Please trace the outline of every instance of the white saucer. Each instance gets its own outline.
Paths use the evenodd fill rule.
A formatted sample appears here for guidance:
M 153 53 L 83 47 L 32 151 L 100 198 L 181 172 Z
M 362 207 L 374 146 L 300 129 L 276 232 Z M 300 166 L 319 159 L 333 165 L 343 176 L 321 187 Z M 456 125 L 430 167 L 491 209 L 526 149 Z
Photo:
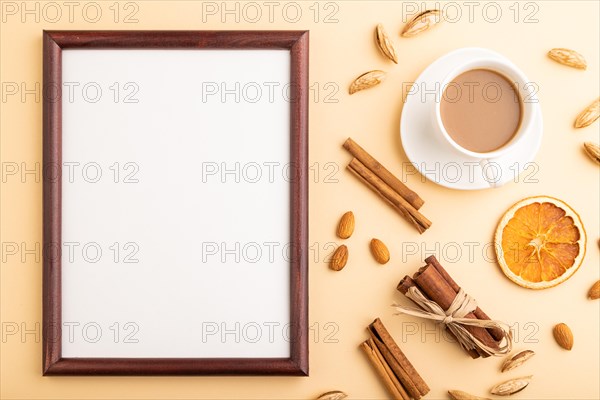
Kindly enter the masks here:
M 518 182 L 520 173 L 532 163 L 541 144 L 543 129 L 541 109 L 539 102 L 534 104 L 536 112 L 536 119 L 533 124 L 531 133 L 524 137 L 511 153 L 489 160 L 482 160 L 469 157 L 459 152 L 441 138 L 434 134 L 433 122 L 431 109 L 435 104 L 435 97 L 431 92 L 423 97 L 423 88 L 432 91 L 436 82 L 441 82 L 445 76 L 467 59 L 479 57 L 497 58 L 505 62 L 510 62 L 503 56 L 490 50 L 479 48 L 463 48 L 447 54 L 436 60 L 423 71 L 412 86 L 418 88 L 415 94 L 408 95 L 403 107 L 400 125 L 400 136 L 404 150 L 410 161 L 423 176 L 438 184 L 449 188 L 461 190 L 474 190 L 498 187 L 508 182 Z

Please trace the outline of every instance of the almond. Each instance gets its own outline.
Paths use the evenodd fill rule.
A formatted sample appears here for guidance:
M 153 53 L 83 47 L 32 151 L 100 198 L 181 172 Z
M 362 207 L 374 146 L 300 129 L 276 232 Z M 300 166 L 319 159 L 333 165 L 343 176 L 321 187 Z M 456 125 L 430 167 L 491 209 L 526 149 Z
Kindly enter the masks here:
M 378 24 L 376 28 L 376 42 L 379 48 L 383 55 L 392 61 L 396 64 L 398 64 L 398 58 L 394 46 L 386 32 L 382 24 Z
M 379 70 L 374 70 L 363 74 L 356 78 L 350 86 L 349 90 L 349 94 L 351 95 L 359 91 L 371 88 L 381 83 L 387 74 L 383 71 Z
M 353 233 L 355 225 L 355 220 L 354 215 L 352 211 L 347 211 L 342 217 L 339 222 L 337 230 L 337 236 L 342 239 L 346 239 L 350 237 Z
M 600 280 L 597 280 L 589 290 L 588 293 L 588 298 L 591 300 L 595 300 L 599 298 L 600 298 Z
M 533 376 L 523 376 L 525 377 L 516 378 L 499 384 L 493 387 L 490 392 L 495 395 L 502 396 L 509 396 L 513 394 L 517 393 L 523 390 L 527 387 L 531 380 Z
M 341 245 L 336 249 L 331 258 L 330 263 L 330 268 L 335 271 L 339 271 L 343 269 L 347 263 L 348 257 L 348 250 L 346 245 Z
M 347 394 L 341 391 L 332 391 L 324 393 L 317 398 L 317 400 L 341 400 L 347 397 Z
M 548 51 L 548 56 L 553 60 L 561 64 L 571 67 L 585 70 L 587 67 L 587 63 L 584 57 L 579 53 L 573 50 L 564 48 L 555 48 Z
M 571 329 L 567 325 L 563 323 L 558 323 L 553 329 L 553 334 L 556 341 L 561 347 L 567 350 L 571 350 L 573 346 L 574 342 L 574 338 Z
M 584 149 L 586 153 L 595 163 L 600 164 L 600 147 L 599 145 L 592 142 L 585 142 L 584 145 Z
M 502 365 L 501 372 L 506 372 L 518 367 L 535 355 L 534 351 L 530 350 L 524 350 L 506 359 Z
M 578 115 L 574 124 L 575 128 L 581 128 L 586 127 L 590 125 L 596 121 L 600 116 L 600 98 L 598 98 L 587 107 Z
M 466 392 L 458 390 L 449 390 L 448 393 L 449 394 L 451 399 L 456 400 L 490 400 L 487 398 L 480 397 L 478 396 L 472 395 Z
M 429 29 L 441 21 L 441 10 L 427 10 L 423 12 L 418 14 L 409 21 L 406 25 L 401 33 L 401 36 L 406 37 L 412 37 L 417 35 Z
M 376 261 L 381 264 L 386 264 L 390 259 L 390 255 L 389 251 L 387 247 L 381 240 L 375 238 L 370 241 L 370 248 L 373 255 Z

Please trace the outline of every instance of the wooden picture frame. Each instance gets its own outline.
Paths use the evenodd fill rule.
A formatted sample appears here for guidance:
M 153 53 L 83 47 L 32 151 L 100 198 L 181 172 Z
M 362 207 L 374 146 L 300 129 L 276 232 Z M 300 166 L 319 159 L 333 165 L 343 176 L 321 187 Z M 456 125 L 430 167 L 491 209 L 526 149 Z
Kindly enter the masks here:
M 308 53 L 309 37 L 307 31 L 43 31 L 43 70 L 44 88 L 43 111 L 43 161 L 44 165 L 43 212 L 44 259 L 43 264 L 43 375 L 289 375 L 308 376 L 308 329 L 307 325 L 308 303 L 308 124 Z M 65 357 L 63 345 L 66 333 L 63 323 L 64 306 L 76 300 L 63 296 L 64 255 L 61 255 L 63 243 L 63 218 L 69 211 L 63 204 L 64 175 L 63 166 L 63 147 L 68 144 L 63 139 L 64 118 L 63 73 L 63 50 L 88 50 L 259 50 L 283 50 L 289 52 L 290 60 L 289 78 L 290 82 L 289 121 L 289 161 L 297 170 L 296 179 L 289 181 L 289 240 L 292 253 L 289 263 L 289 357 L 147 357 L 143 356 L 129 357 Z M 137 275 L 142 280 L 151 278 Z

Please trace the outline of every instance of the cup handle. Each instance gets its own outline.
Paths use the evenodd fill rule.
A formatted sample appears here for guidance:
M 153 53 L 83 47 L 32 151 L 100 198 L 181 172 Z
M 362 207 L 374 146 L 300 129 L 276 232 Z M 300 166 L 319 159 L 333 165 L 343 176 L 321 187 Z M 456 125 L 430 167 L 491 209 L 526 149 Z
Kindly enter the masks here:
M 479 159 L 479 163 L 482 170 L 482 175 L 485 180 L 491 188 L 496 188 L 502 185 L 498 176 L 493 176 L 498 170 L 495 168 L 490 168 L 489 165 L 494 162 L 489 159 Z

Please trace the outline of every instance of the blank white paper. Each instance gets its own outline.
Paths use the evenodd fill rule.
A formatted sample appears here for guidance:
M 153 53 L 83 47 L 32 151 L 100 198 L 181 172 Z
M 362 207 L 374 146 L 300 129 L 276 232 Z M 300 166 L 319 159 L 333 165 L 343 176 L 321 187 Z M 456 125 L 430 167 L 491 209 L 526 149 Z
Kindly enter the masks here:
M 64 50 L 62 54 L 63 81 L 62 270 L 62 357 L 289 357 L 290 285 L 289 243 L 290 179 L 295 172 L 290 165 L 290 52 L 285 50 Z

